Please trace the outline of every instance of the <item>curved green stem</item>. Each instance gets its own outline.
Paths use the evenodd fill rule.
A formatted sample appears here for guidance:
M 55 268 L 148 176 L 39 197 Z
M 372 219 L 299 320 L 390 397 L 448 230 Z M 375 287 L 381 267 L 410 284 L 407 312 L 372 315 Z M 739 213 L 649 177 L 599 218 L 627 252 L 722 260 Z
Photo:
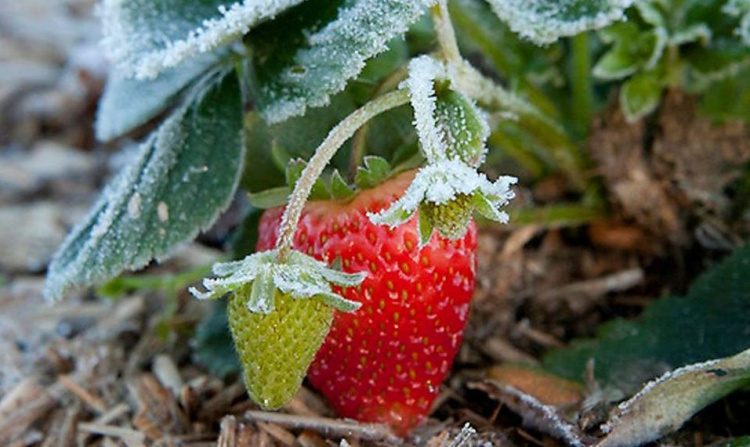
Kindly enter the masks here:
M 439 46 L 444 59 L 449 66 L 463 64 L 463 60 L 460 54 L 453 26 L 450 18 L 446 0 L 439 0 L 431 9 L 431 13 Z
M 361 165 L 366 152 L 367 138 L 371 122 L 367 121 L 355 134 L 352 141 L 352 149 L 349 161 L 348 172 L 350 181 L 354 180 L 358 167 Z M 379 97 L 389 91 L 397 88 L 400 83 L 408 76 L 408 69 L 406 65 L 403 65 L 394 72 L 385 78 L 381 84 L 373 92 L 372 97 Z
M 304 206 L 315 182 L 322 173 L 325 167 L 336 152 L 358 129 L 368 121 L 379 114 L 409 102 L 409 94 L 403 90 L 397 90 L 377 98 L 359 108 L 334 127 L 325 139 L 318 147 L 295 185 L 288 204 L 283 214 L 277 245 L 279 261 L 284 262 L 292 250 L 294 235 Z

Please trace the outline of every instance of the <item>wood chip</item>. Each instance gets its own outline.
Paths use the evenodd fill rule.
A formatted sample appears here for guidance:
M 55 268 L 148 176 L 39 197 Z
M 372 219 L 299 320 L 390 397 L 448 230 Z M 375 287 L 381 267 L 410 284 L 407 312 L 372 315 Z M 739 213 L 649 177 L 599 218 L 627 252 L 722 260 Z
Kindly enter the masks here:
M 249 411 L 242 416 L 248 420 L 276 424 L 295 429 L 306 429 L 313 430 L 327 437 L 355 437 L 366 440 L 396 443 L 400 442 L 400 438 L 395 435 L 388 426 L 380 424 L 366 424 L 348 420 L 313 417 L 258 411 Z
M 85 432 L 119 439 L 129 447 L 141 447 L 146 445 L 146 436 L 142 432 L 128 428 L 101 424 L 89 423 L 81 423 L 77 425 L 79 430 Z

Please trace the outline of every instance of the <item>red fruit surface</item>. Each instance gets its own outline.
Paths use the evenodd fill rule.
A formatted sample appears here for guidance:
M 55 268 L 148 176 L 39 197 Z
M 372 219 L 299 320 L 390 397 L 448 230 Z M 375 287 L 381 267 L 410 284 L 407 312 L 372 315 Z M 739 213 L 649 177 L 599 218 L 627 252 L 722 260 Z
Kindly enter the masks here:
M 363 192 L 346 204 L 329 201 L 310 202 L 306 205 L 294 241 L 295 248 L 330 264 L 339 257 L 342 270 L 348 272 L 368 271 L 368 276 L 360 286 L 343 291 L 344 297 L 364 304 L 354 313 L 336 312 L 331 330 L 308 372 L 309 381 L 326 396 L 340 416 L 367 422 L 387 423 L 403 436 L 424 419 L 439 391 L 460 345 L 469 310 L 469 302 L 474 289 L 476 229 L 473 221 L 463 239 L 452 241 L 434 235 L 428 245 L 419 250 L 415 218 L 395 229 L 370 223 L 366 212 L 376 212 L 401 196 L 414 174 L 406 173 L 375 188 Z M 266 211 L 260 222 L 258 251 L 274 248 L 283 209 L 277 208 Z

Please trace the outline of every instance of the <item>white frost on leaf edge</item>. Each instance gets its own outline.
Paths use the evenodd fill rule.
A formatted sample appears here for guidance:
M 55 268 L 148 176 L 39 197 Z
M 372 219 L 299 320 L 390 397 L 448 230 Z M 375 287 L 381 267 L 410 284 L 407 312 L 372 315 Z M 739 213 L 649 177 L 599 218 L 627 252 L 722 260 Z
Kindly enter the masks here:
M 321 107 L 328 104 L 331 96 L 343 90 L 346 86 L 348 80 L 356 76 L 364 69 L 367 60 L 385 51 L 389 40 L 406 32 L 409 26 L 421 16 L 426 8 L 434 4 L 436 0 L 358 0 L 349 7 L 340 11 L 338 17 L 318 31 L 309 35 L 308 40 L 309 47 L 298 50 L 294 57 L 293 71 L 290 66 L 280 76 L 280 85 L 263 86 L 264 94 L 273 101 L 260 112 L 269 124 L 280 123 L 291 117 L 303 115 L 309 107 Z M 311 77 L 323 77 L 326 85 L 311 92 L 309 86 Z M 335 60 L 343 67 L 340 72 L 330 73 L 321 72 L 326 68 L 326 63 Z M 403 16 L 390 14 L 388 9 L 402 8 L 406 10 Z M 344 45 L 356 43 L 356 48 L 347 50 Z M 273 91 L 275 87 L 279 88 L 277 93 Z
M 104 0 L 101 11 L 104 35 L 103 44 L 108 56 L 127 74 L 139 79 L 153 79 L 166 69 L 175 66 L 184 60 L 200 53 L 210 51 L 231 40 L 246 33 L 255 25 L 264 20 L 272 18 L 282 11 L 298 4 L 304 0 L 245 0 L 241 3 L 237 2 L 231 4 L 228 8 L 222 5 L 217 8 L 222 17 L 206 19 L 202 22 L 201 26 L 191 31 L 184 38 L 167 42 L 163 48 L 150 50 L 143 52 L 138 44 L 141 30 L 134 29 L 130 24 L 124 22 L 121 9 L 127 0 Z
M 594 16 L 588 16 L 570 20 L 559 15 L 568 5 L 560 5 L 558 1 L 544 0 L 488 0 L 494 13 L 509 26 L 513 31 L 537 44 L 549 44 L 564 36 L 571 36 L 590 29 L 599 29 L 624 18 L 624 12 L 635 0 L 601 0 L 606 2 L 605 7 Z M 568 3 L 578 0 L 567 0 L 561 3 Z
M 239 291 L 249 284 L 263 277 L 271 281 L 274 288 L 296 299 L 304 299 L 322 297 L 325 303 L 344 311 L 356 310 L 361 304 L 348 300 L 332 291 L 331 284 L 347 287 L 358 286 L 364 279 L 367 273 L 344 273 L 329 268 L 326 264 L 300 252 L 292 251 L 286 262 L 278 262 L 276 249 L 252 254 L 242 260 L 225 263 L 214 264 L 212 271 L 218 278 L 205 278 L 202 283 L 205 291 L 192 287 L 188 291 L 199 299 L 218 299 L 231 292 Z M 268 314 L 274 310 L 273 296 L 264 296 L 263 299 L 257 300 L 248 299 L 247 307 L 250 312 Z
M 443 158 L 447 152 L 447 147 L 441 138 L 435 121 L 436 99 L 434 84 L 436 80 L 445 79 L 447 75 L 444 65 L 431 57 L 424 55 L 411 60 L 408 67 L 409 75 L 407 79 L 403 81 L 399 87 L 407 89 L 414 112 L 414 123 L 423 153 L 429 162 L 433 162 Z
M 422 203 L 429 202 L 438 205 L 445 204 L 461 195 L 476 196 L 482 196 L 490 202 L 495 210 L 501 206 L 507 205 L 510 200 L 514 198 L 516 194 L 509 188 L 517 182 L 517 178 L 510 176 L 501 176 L 493 183 L 483 174 L 459 160 L 441 160 L 420 169 L 402 197 L 395 202 L 389 207 L 377 213 L 367 213 L 372 223 L 397 226 L 409 219 Z M 507 213 L 499 211 L 493 215 L 494 219 L 501 223 L 507 223 L 508 219 Z
M 726 14 L 740 18 L 740 25 L 735 30 L 735 34 L 737 34 L 745 44 L 750 46 L 750 1 L 746 0 L 730 0 L 723 6 L 722 11 Z

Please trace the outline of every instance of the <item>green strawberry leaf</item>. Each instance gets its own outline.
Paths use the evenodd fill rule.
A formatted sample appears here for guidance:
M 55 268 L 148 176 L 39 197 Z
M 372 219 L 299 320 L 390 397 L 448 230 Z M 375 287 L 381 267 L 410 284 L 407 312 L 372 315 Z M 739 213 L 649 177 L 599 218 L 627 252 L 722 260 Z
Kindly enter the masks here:
M 734 30 L 735 34 L 739 35 L 745 45 L 750 46 L 750 1 L 746 0 L 729 0 L 722 8 L 723 12 L 731 16 L 740 18 L 740 22 L 737 28 Z
M 364 159 L 364 165 L 358 168 L 355 178 L 355 183 L 360 190 L 375 188 L 391 175 L 392 171 L 391 167 L 387 160 L 380 157 L 372 156 L 366 156 Z
M 164 71 L 154 80 L 138 80 L 126 77 L 118 70 L 113 70 L 109 77 L 98 107 L 95 128 L 97 138 L 102 141 L 107 141 L 122 135 L 153 118 L 174 102 L 179 94 L 200 75 L 207 71 L 219 61 L 219 57 L 214 53 L 209 53 L 183 62 L 178 66 Z
M 102 14 L 105 49 L 125 76 L 134 76 L 140 79 L 153 78 L 163 71 L 199 54 L 213 50 L 241 36 L 254 26 L 271 19 L 283 11 L 301 2 L 303 0 L 261 0 L 238 2 L 215 0 L 188 1 L 184 0 L 104 0 L 102 7 Z
M 343 90 L 348 80 L 360 74 L 367 60 L 387 49 L 386 42 L 405 33 L 409 25 L 415 22 L 425 11 L 433 0 L 361 0 L 356 2 L 341 0 L 309 0 L 284 13 L 274 20 L 252 30 L 244 40 L 252 50 L 253 67 L 252 78 L 253 96 L 264 118 L 270 123 L 279 123 L 291 117 L 304 114 L 308 107 L 318 107 L 328 104 L 331 96 Z
M 238 182 L 244 150 L 241 132 L 242 105 L 237 77 L 233 73 L 214 75 L 195 88 L 186 104 L 174 112 L 141 146 L 137 157 L 110 183 L 88 216 L 73 230 L 54 257 L 49 267 L 44 293 L 47 299 L 59 299 L 73 286 L 87 286 L 110 279 L 123 271 L 141 268 L 152 260 L 165 258 L 178 246 L 192 239 L 200 230 L 208 228 L 231 200 Z
M 659 104 L 661 99 L 662 87 L 659 75 L 654 71 L 637 73 L 626 81 L 622 86 L 620 92 L 620 104 L 627 120 L 632 123 L 654 111 Z
M 555 42 L 559 37 L 575 35 L 586 30 L 601 28 L 624 17 L 624 10 L 631 4 L 633 0 L 488 0 L 494 12 L 514 31 L 540 45 Z
M 648 385 L 634 397 L 620 405 L 604 428 L 607 436 L 596 445 L 600 447 L 609 447 L 627 445 L 640 445 L 656 440 L 680 427 L 699 410 L 736 390 L 750 385 L 750 349 L 731 357 L 690 365 L 668 373 Z
M 545 356 L 543 362 L 547 370 L 573 380 L 582 380 L 588 359 L 595 359 L 595 377 L 605 385 L 624 387 L 637 376 L 639 381 L 654 377 L 647 372 L 673 368 L 710 359 L 728 356 L 750 347 L 750 274 L 750 245 L 738 249 L 724 261 L 708 270 L 695 281 L 685 297 L 668 297 L 659 299 L 648 307 L 638 323 L 619 319 L 604 325 L 599 331 L 597 339 L 575 341 L 571 347 L 552 351 Z
M 601 79 L 610 80 L 621 79 L 630 75 L 643 68 L 652 69 L 663 54 L 667 39 L 666 34 L 663 29 L 659 28 L 643 32 L 632 22 L 615 24 L 601 31 L 602 40 L 614 43 L 613 47 L 598 61 L 593 70 L 593 75 Z

